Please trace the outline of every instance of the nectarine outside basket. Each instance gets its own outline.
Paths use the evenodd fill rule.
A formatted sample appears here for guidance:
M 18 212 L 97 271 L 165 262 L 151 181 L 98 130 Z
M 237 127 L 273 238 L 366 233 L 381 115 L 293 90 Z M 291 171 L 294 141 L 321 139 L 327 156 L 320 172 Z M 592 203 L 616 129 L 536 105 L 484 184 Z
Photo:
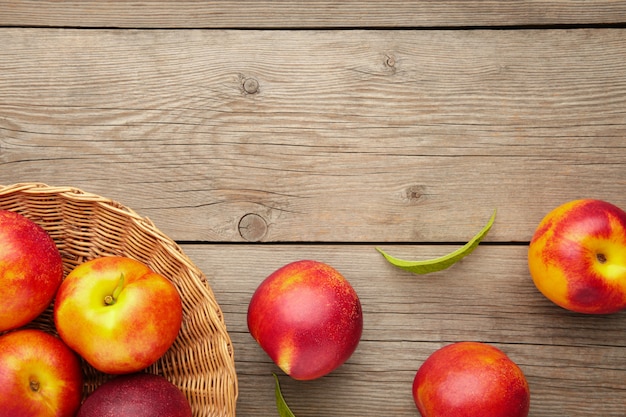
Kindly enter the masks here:
M 183 323 L 177 339 L 165 355 L 145 371 L 164 376 L 183 391 L 191 404 L 194 417 L 218 417 L 234 416 L 238 391 L 232 344 L 224 323 L 222 312 L 204 275 L 190 260 L 176 243 L 156 228 L 150 220 L 140 216 L 131 209 L 109 199 L 71 187 L 54 187 L 39 183 L 22 183 L 6 186 L 0 185 L 0 209 L 19 212 L 43 227 L 55 241 L 63 259 L 65 275 L 82 262 L 101 256 L 125 256 L 139 260 L 172 281 L 178 289 L 183 301 Z M 85 380 L 84 397 L 111 377 L 94 369 L 83 361 L 83 369 Z M 51 306 L 43 314 L 28 325 L 56 334 Z

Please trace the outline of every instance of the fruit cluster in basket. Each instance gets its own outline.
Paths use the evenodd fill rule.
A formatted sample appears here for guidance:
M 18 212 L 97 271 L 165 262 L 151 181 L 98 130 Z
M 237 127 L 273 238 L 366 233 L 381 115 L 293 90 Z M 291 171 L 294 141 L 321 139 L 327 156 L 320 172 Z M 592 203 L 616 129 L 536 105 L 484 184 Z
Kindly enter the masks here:
M 183 317 L 181 297 L 172 282 L 137 260 L 119 256 L 98 257 L 79 264 L 63 280 L 63 261 L 55 242 L 45 230 L 33 221 L 16 212 L 0 210 L 0 357 L 0 411 L 6 416 L 67 416 L 92 417 L 106 415 L 132 415 L 136 417 L 160 415 L 191 417 L 191 407 L 185 395 L 164 377 L 141 372 L 161 358 L 174 343 L 181 327 Z M 83 401 L 83 374 L 81 363 L 83 359 L 96 370 L 115 377 L 100 386 Z M 28 325 L 52 305 L 55 330 L 49 332 Z

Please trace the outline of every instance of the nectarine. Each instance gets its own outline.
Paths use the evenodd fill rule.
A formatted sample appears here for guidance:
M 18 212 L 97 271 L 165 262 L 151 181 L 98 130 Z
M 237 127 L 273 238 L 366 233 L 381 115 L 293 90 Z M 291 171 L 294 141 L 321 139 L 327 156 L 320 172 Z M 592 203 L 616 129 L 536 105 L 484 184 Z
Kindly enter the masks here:
M 182 302 L 177 289 L 167 278 L 153 271 L 143 263 L 127 257 L 99 257 L 80 264 L 70 272 L 59 288 L 54 305 L 54 322 L 61 338 L 95 368 L 105 373 L 118 374 L 137 372 L 156 362 L 170 347 L 176 339 L 182 323 Z
M 334 268 L 321 262 L 309 260 L 301 260 L 284 266 L 267 277 L 259 286 L 253 295 L 249 305 L 247 319 L 250 333 L 270 357 L 285 373 L 298 380 L 310 380 L 324 376 L 344 363 L 356 349 L 362 333 L 363 321 L 360 301 L 354 289 L 344 277 Z
M 16 212 L 0 210 L 0 331 L 18 328 L 33 320 L 49 306 L 62 280 L 63 274 L 62 258 L 54 241 L 44 229 L 28 218 Z
M 36 416 L 41 417 L 73 417 L 78 409 L 82 396 L 82 385 L 83 377 L 79 358 L 58 338 L 41 330 L 33 329 L 21 329 L 12 331 L 0 337 L 0 415 L 14 417 Z
M 525 417 L 529 414 L 530 396 L 527 380 L 519 367 L 500 350 L 488 344 L 476 342 L 457 342 L 445 346 L 434 352 L 426 359 L 417 372 L 413 384 L 413 395 L 417 408 L 423 417 Z
M 626 213 L 615 205 L 600 200 L 584 199 L 571 201 L 554 209 L 545 216 L 539 224 L 529 245 L 528 258 L 529 271 L 536 286 L 542 294 L 559 306 L 579 313 L 598 314 L 614 313 L 626 308 Z
M 192 417 L 192 412 L 190 404 L 182 391 L 163 376 L 147 373 L 135 373 L 116 377 L 99 386 L 82 404 L 76 417 Z

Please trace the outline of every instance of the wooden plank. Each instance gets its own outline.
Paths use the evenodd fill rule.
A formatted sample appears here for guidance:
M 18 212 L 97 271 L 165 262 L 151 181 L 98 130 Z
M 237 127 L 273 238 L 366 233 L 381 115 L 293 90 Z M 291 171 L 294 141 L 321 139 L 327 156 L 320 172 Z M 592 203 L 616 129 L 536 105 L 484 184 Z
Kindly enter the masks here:
M 571 0 L 555 1 L 522 0 L 518 1 L 413 1 L 393 0 L 382 2 L 377 0 L 313 1 L 155 1 L 130 2 L 122 0 L 112 1 L 4 1 L 0 2 L 0 26 L 40 26 L 140 28 L 255 28 L 386 27 L 458 27 L 526 25 L 568 25 L 626 23 L 626 2 L 605 0 L 589 2 Z
M 454 341 L 473 340 L 493 344 L 506 352 L 524 371 L 531 389 L 531 417 L 580 417 L 592 415 L 607 417 L 623 416 L 626 409 L 626 312 L 608 316 L 586 316 L 569 312 L 551 303 L 536 290 L 528 274 L 526 263 L 526 246 L 481 245 L 471 255 L 449 269 L 435 274 L 418 276 L 396 269 L 385 262 L 372 245 L 184 245 L 183 249 L 206 274 L 224 313 L 226 324 L 233 340 L 240 387 L 237 416 L 275 416 L 272 371 L 279 374 L 286 399 L 297 416 L 416 416 L 416 410 L 411 397 L 412 380 L 421 363 L 437 348 Z M 311 382 L 294 381 L 283 374 L 269 359 L 248 333 L 246 322 L 247 305 L 258 284 L 274 270 L 287 263 L 299 259 L 316 259 L 333 265 L 349 280 L 359 295 L 364 310 L 364 332 L 357 351 L 342 367 L 325 377 Z M 389 246 L 389 250 L 409 256 L 433 257 L 451 251 L 453 246 Z
M 626 208 L 626 146 L 626 30 L 436 31 L 226 31 L 2 29 L 0 57 L 0 184 L 31 181 L 70 185 L 118 200 L 155 221 L 173 239 L 188 241 L 462 242 L 474 236 L 497 207 L 499 215 L 489 241 L 528 241 L 542 216 L 561 202 L 580 197 L 602 198 Z

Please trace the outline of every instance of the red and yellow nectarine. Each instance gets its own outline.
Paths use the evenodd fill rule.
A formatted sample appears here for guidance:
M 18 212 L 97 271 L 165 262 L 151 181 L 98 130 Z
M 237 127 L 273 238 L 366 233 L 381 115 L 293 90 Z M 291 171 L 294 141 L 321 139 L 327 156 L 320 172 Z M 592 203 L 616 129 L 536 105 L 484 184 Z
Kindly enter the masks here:
M 259 286 L 253 295 L 249 305 L 247 317 L 249 332 L 270 357 L 285 373 L 298 380 L 310 380 L 324 376 L 344 363 L 356 349 L 362 333 L 363 321 L 360 301 L 354 289 L 344 277 L 335 269 L 327 264 L 310 260 L 302 260 L 285 265 L 266 278 Z
M 525 417 L 529 414 L 530 400 L 529 386 L 526 379 L 520 368 L 502 351 L 488 344 L 476 342 L 458 342 L 444 346 L 430 355 L 419 368 L 414 379 L 412 392 L 417 407 L 422 417 Z
M 40 417 L 73 417 L 78 409 L 82 398 L 83 378 L 79 358 L 57 337 L 37 329 L 22 329 L 12 331 L 0 337 L 0 415 L 15 417 L 35 416 Z
M 37 224 L 19 213 L 0 209 L 0 331 L 18 328 L 33 320 L 49 306 L 62 280 L 63 274 L 62 258 L 53 240 L 47 232 Z
M 542 294 L 559 306 L 576 312 L 592 314 L 605 314 L 617 312 L 626 308 L 626 213 L 614 205 L 601 200 L 583 199 L 568 202 L 554 209 L 543 218 L 536 230 L 529 245 L 528 258 L 529 271 L 536 286 Z
M 168 279 L 154 272 L 143 263 L 126 257 L 100 257 L 80 264 L 70 272 L 59 288 L 54 305 L 54 321 L 59 334 L 65 342 L 95 368 L 103 372 L 113 374 L 131 373 L 144 369 L 156 361 L 166 352 L 176 339 L 182 323 L 182 302 L 177 289 Z

